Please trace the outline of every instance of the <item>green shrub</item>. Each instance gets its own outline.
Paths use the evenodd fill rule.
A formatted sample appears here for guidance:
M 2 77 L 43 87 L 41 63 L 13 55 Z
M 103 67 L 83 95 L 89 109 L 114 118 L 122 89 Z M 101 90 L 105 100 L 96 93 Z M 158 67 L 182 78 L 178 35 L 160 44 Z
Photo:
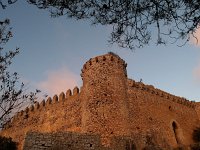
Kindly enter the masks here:
M 5 137 L 0 136 L 0 149 L 3 150 L 17 150 L 17 143 L 11 140 L 13 139 Z

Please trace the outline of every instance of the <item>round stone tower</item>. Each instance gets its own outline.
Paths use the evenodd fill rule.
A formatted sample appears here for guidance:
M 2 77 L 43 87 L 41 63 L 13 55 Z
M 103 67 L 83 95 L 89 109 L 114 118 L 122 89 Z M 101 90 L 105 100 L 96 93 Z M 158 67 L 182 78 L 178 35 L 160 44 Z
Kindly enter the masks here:
M 128 113 L 128 109 L 127 86 L 127 78 L 126 65 L 125 61 L 120 58 L 120 57 L 113 53 L 109 53 L 104 55 L 93 58 L 86 62 L 83 67 L 81 76 L 83 80 L 83 85 L 81 94 L 82 104 L 82 128 L 83 132 L 93 133 L 101 135 L 103 145 L 110 145 L 110 138 L 113 136 L 129 136 Z

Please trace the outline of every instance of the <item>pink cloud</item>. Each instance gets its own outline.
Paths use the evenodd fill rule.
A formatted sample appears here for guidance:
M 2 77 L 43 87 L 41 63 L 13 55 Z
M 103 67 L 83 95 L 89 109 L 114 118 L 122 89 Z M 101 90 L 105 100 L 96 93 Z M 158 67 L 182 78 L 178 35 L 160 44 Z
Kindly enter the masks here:
M 200 46 L 200 28 L 196 29 L 196 30 L 194 34 L 195 35 L 190 35 L 190 43 L 197 46 Z
M 47 74 L 47 76 L 45 80 L 37 84 L 38 88 L 42 90 L 42 91 L 46 91 L 49 96 L 53 96 L 55 94 L 60 94 L 62 92 L 66 92 L 67 89 L 72 89 L 76 86 L 78 85 L 79 78 L 80 77 L 69 70 L 65 68 L 61 68 L 61 69 L 50 71 Z
M 200 63 L 199 63 L 196 68 L 195 68 L 193 72 L 195 79 L 195 81 L 200 82 Z

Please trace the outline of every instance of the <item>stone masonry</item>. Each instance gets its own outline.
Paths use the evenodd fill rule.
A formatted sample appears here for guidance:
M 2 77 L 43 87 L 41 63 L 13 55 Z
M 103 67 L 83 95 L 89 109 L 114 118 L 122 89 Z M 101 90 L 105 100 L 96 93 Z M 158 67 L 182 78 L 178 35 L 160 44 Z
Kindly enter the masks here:
M 9 121 L 0 134 L 1 135 L 14 138 L 12 139 L 20 144 L 17 148 L 26 150 L 49 149 L 61 149 L 115 149 L 119 150 L 136 149 L 143 149 L 147 144 L 152 143 L 163 149 L 167 150 L 181 146 L 186 146 L 193 144 L 192 135 L 193 131 L 200 124 L 200 104 L 165 92 L 155 88 L 151 85 L 146 85 L 141 82 L 135 82 L 134 80 L 127 78 L 126 63 L 118 56 L 112 53 L 108 53 L 91 59 L 84 64 L 81 75 L 83 82 L 80 92 L 76 86 L 71 93 L 71 89 L 64 93 L 62 92 L 59 96 L 55 95 L 53 98 L 49 98 L 45 101 L 36 104 L 17 113 L 10 122 Z

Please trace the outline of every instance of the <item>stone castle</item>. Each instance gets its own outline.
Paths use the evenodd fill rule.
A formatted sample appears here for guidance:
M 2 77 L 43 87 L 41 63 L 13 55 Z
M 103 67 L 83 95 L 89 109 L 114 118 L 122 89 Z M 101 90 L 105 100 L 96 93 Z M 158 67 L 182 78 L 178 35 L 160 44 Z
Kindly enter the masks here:
M 13 117 L 12 121 L 7 124 L 0 134 L 8 137 L 12 137 L 14 141 L 19 143 L 19 149 L 29 150 L 46 149 L 70 149 L 74 150 L 83 149 L 88 150 L 93 149 L 106 150 L 110 149 L 123 150 L 143 149 L 149 145 L 165 150 L 169 150 L 183 145 L 187 146 L 194 143 L 192 136 L 193 131 L 197 128 L 200 123 L 200 104 L 165 92 L 155 88 L 151 85 L 146 85 L 141 82 L 136 82 L 132 79 L 128 79 L 126 69 L 127 63 L 114 53 L 109 53 L 91 59 L 84 64 L 81 75 L 83 81 L 83 85 L 80 90 L 76 87 L 72 90 L 67 90 L 66 94 L 62 92 L 59 96 L 55 95 L 53 98 L 49 98 L 45 101 L 36 104 L 19 112 Z

